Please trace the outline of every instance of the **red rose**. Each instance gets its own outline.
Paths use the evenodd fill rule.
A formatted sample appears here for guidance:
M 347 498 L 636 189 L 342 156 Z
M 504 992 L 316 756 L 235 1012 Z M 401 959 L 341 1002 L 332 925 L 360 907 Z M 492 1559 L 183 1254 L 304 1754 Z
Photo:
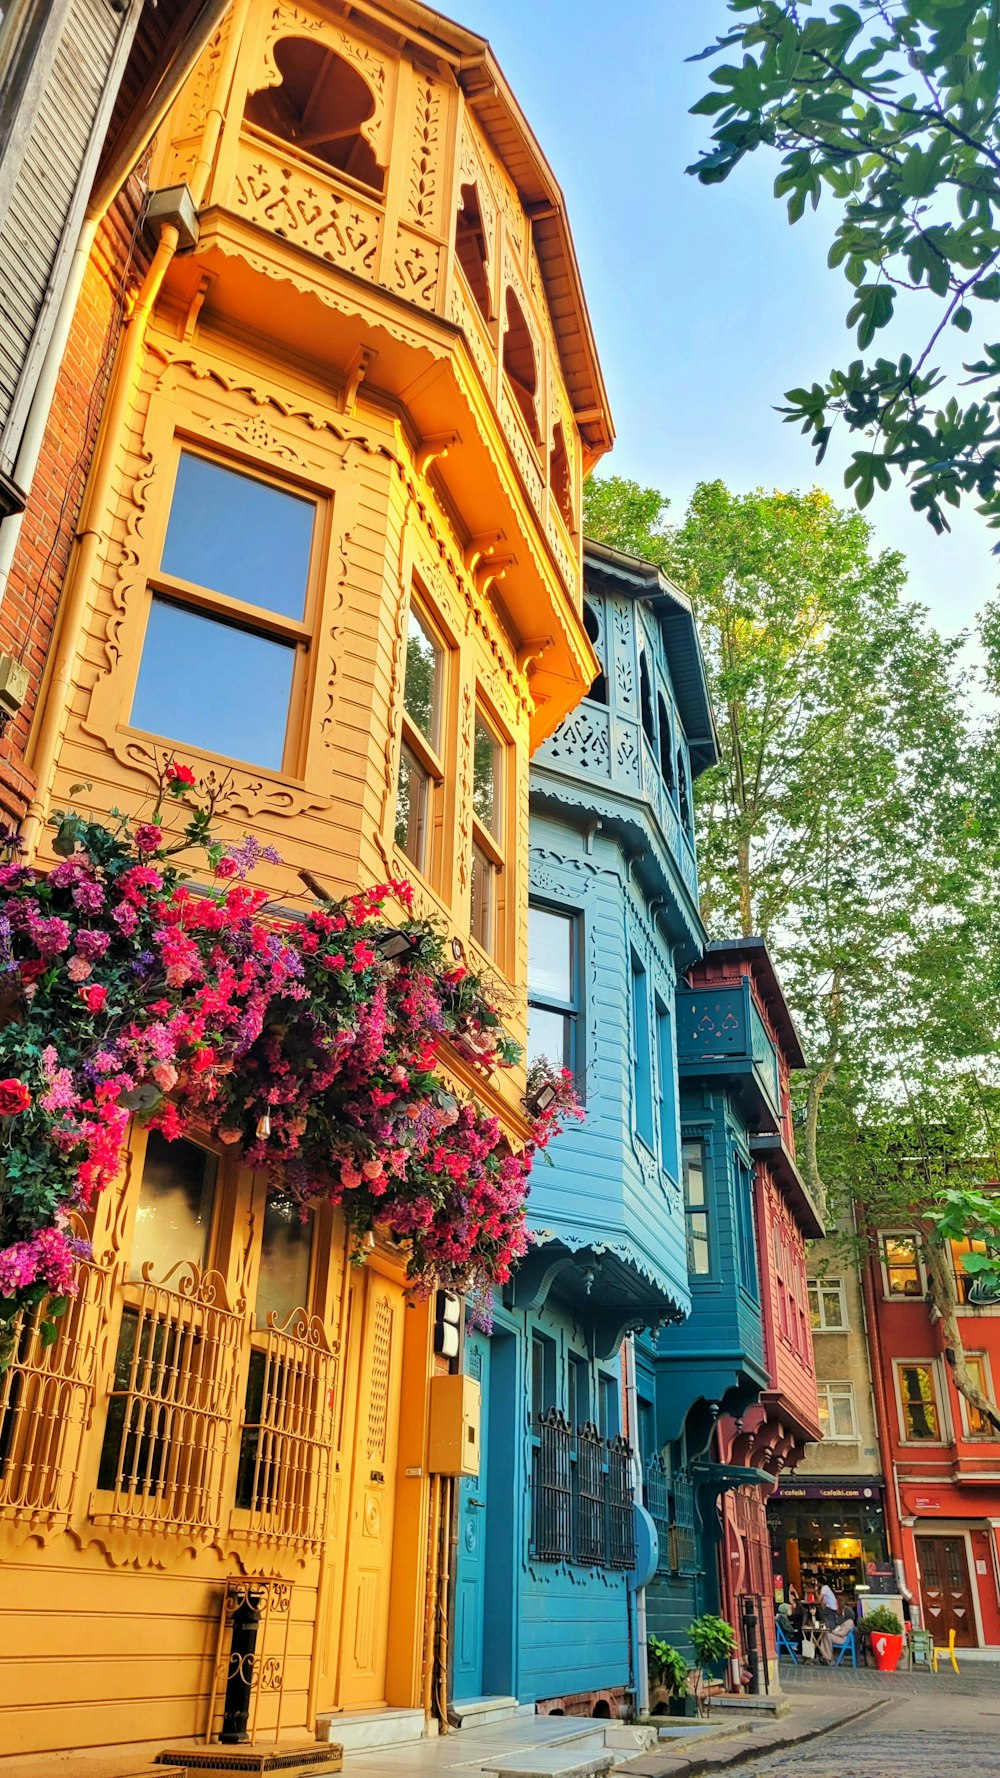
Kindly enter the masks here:
M 228 857 L 223 857 L 216 867 L 215 873 L 217 877 L 224 879 L 231 879 L 237 874 L 239 867 L 235 859 Z
M 102 984 L 94 984 L 86 987 L 81 987 L 78 991 L 80 997 L 91 1012 L 99 1012 L 105 1008 L 107 1001 L 107 990 Z
M 161 828 L 153 824 L 142 824 L 136 828 L 134 837 L 136 849 L 141 853 L 148 853 L 155 852 L 161 845 L 163 838 L 163 833 Z
M 33 983 L 45 972 L 47 965 L 43 959 L 34 959 L 21 962 L 19 968 L 21 978 L 24 983 Z
M 24 1083 L 17 1079 L 9 1078 L 0 1081 L 0 1115 L 12 1116 L 24 1112 L 32 1103 L 31 1095 Z
M 193 787 L 196 782 L 195 772 L 188 766 L 182 765 L 175 761 L 170 761 L 165 768 L 165 777 L 169 788 L 174 795 L 180 795 L 184 788 Z

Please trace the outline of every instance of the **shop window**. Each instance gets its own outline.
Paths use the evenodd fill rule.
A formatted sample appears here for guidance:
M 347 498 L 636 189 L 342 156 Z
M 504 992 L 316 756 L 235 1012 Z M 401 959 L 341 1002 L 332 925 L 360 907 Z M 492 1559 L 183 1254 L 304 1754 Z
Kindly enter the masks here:
M 966 1433 L 970 1439 L 986 1439 L 996 1441 L 1000 1435 L 982 1411 L 964 1397 L 960 1396 L 961 1407 Z M 966 1366 L 976 1387 L 987 1397 L 992 1398 L 992 1388 L 985 1354 L 966 1353 Z
M 461 186 L 461 205 L 456 222 L 456 255 L 471 292 L 484 321 L 488 324 L 493 319 L 488 266 L 489 255 L 477 190 L 473 183 Z
M 640 650 L 639 664 L 640 670 L 640 714 L 643 731 L 651 745 L 655 747 L 655 729 L 650 676 L 645 650 Z
M 542 443 L 537 414 L 537 367 L 534 344 L 521 306 L 513 289 L 508 286 L 506 293 L 506 325 L 503 344 L 503 368 L 509 381 L 513 395 L 532 438 L 537 445 Z
M 381 195 L 385 177 L 361 128 L 375 112 L 374 95 L 362 77 L 341 57 L 320 43 L 292 36 L 281 39 L 274 48 L 275 61 L 282 78 L 279 85 L 265 87 L 249 97 L 245 112 L 245 120 Z
M 180 456 L 159 572 L 151 578 L 151 601 L 130 717 L 131 725 L 170 740 L 277 771 L 294 771 L 297 746 L 290 719 L 294 699 L 304 678 L 310 634 L 307 609 L 317 509 L 313 500 L 186 450 Z
M 578 1027 L 580 1006 L 579 959 L 579 918 L 573 914 L 565 914 L 533 903 L 529 909 L 528 1020 L 528 1065 L 543 1058 L 553 1065 L 578 1073 Z
M 473 751 L 473 824 L 470 927 L 473 937 L 482 948 L 495 957 L 501 949 L 502 909 L 505 860 L 505 827 L 504 810 L 505 788 L 505 748 L 482 711 L 477 709 L 474 728 Z
M 398 847 L 426 878 L 434 875 L 434 839 L 438 800 L 444 784 L 443 745 L 442 737 L 446 655 L 444 648 L 415 599 L 410 599 L 403 690 L 403 708 L 396 804 L 395 837 Z
M 941 1442 L 941 1421 L 934 1361 L 897 1362 L 895 1366 L 900 1403 L 902 1434 L 903 1440 L 909 1442 L 920 1441 Z
M 682 1171 L 686 1229 L 687 1263 L 689 1275 L 696 1277 L 709 1275 L 712 1270 L 709 1216 L 707 1194 L 706 1158 L 704 1146 L 700 1141 L 685 1141 L 682 1145 Z
M 909 1233 L 893 1233 L 882 1235 L 882 1262 L 884 1295 L 889 1298 L 919 1298 L 925 1295 L 916 1237 Z
M 148 1262 L 155 1277 L 162 1282 L 179 1263 L 191 1262 L 203 1268 L 208 1258 L 213 1220 L 218 1162 L 213 1154 L 186 1140 L 167 1141 L 160 1133 L 148 1132 L 145 1159 L 139 1191 L 128 1278 L 136 1283 L 142 1280 L 143 1266 Z
M 646 971 L 633 951 L 630 955 L 631 963 L 631 989 L 634 1059 L 633 1082 L 635 1131 L 651 1151 L 654 1141 L 651 1053 L 650 1011 Z
M 818 1383 L 819 1417 L 822 1438 L 829 1442 L 857 1442 L 858 1437 L 853 1383 L 847 1381 L 831 1381 Z
M 308 1311 L 313 1228 L 312 1214 L 303 1222 L 297 1201 L 280 1194 L 272 1194 L 267 1198 L 263 1218 L 261 1255 L 255 1309 L 255 1325 L 260 1328 L 266 1327 L 272 1315 L 276 1326 L 281 1327 L 297 1309 Z
M 847 1329 L 848 1323 L 844 1281 L 839 1278 L 808 1279 L 808 1294 L 811 1325 L 815 1331 L 841 1331 Z
M 678 1174 L 678 1147 L 675 1061 L 670 1012 L 657 994 L 655 998 L 659 1104 L 660 1148 L 661 1166 L 675 1180 Z
M 676 785 L 673 758 L 671 728 L 667 709 L 662 696 L 658 694 L 659 738 L 659 755 L 661 775 L 664 785 L 672 797 L 676 795 Z
M 583 610 L 584 625 L 588 638 L 597 649 L 600 639 L 600 627 L 595 613 L 589 604 L 584 603 Z M 607 705 L 608 694 L 606 673 L 602 670 L 592 683 L 587 695 L 592 701 Z
M 553 439 L 549 463 L 549 484 L 564 524 L 571 533 L 574 528 L 574 517 L 570 460 L 566 445 L 564 428 L 561 422 L 557 422 L 553 431 Z

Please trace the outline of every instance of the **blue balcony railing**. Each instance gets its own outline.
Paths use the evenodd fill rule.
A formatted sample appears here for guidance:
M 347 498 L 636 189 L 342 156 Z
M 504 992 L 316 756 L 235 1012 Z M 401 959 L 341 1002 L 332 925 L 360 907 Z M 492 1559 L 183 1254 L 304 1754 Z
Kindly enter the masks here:
M 678 992 L 676 1010 L 679 1072 L 683 1078 L 705 1077 L 729 1080 L 743 1092 L 759 1129 L 773 1132 L 780 1128 L 781 1108 L 777 1054 L 752 997 L 748 980 L 740 984 L 722 987 L 683 989 Z

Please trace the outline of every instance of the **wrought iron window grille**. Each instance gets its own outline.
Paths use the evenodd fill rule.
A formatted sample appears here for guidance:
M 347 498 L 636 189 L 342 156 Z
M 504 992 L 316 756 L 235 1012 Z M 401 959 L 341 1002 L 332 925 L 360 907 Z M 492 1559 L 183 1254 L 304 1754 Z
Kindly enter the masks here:
M 583 1565 L 625 1570 L 634 1567 L 636 1555 L 631 1447 L 619 1436 L 605 1441 L 594 1422 L 585 1422 L 574 1431 L 562 1410 L 552 1408 L 532 1421 L 531 1554 L 536 1560 L 574 1562 Z

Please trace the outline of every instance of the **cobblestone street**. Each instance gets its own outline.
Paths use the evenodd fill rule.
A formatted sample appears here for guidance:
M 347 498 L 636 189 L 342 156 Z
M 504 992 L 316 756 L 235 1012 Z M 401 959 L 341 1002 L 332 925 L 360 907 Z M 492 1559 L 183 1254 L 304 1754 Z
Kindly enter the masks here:
M 1000 1770 L 1000 1666 L 971 1664 L 958 1676 L 949 1673 L 882 1675 L 864 1669 L 844 1674 L 782 1674 L 782 1683 L 793 1699 L 804 1694 L 814 1697 L 866 1693 L 887 1698 L 885 1706 L 845 1728 L 737 1768 L 749 1778 L 868 1778 L 987 1778 Z

